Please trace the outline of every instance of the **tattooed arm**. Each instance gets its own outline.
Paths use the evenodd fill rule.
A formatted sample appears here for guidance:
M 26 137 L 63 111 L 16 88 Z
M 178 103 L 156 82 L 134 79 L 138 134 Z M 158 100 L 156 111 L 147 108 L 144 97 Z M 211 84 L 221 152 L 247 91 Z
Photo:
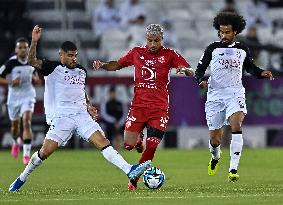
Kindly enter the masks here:
M 32 33 L 32 40 L 28 56 L 28 63 L 32 66 L 38 69 L 42 69 L 42 60 L 37 58 L 36 55 L 36 50 L 37 44 L 40 38 L 42 28 L 41 28 L 37 25 L 36 25 L 33 30 Z

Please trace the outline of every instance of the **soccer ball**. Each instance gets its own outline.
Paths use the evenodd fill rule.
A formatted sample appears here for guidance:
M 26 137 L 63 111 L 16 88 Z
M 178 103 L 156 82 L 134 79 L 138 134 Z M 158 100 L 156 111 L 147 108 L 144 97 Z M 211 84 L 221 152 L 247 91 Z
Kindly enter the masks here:
M 156 189 L 160 188 L 163 184 L 165 180 L 165 176 L 164 174 L 159 168 L 155 167 L 150 167 L 152 168 L 148 168 L 143 174 L 143 181 L 146 186 L 151 189 Z

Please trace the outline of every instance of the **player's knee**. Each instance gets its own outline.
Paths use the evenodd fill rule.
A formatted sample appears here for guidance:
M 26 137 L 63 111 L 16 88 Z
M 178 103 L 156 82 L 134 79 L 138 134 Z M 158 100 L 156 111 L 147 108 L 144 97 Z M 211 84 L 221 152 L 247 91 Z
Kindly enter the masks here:
M 237 132 L 241 131 L 241 123 L 239 122 L 237 123 L 235 123 L 231 124 L 231 128 L 232 132 Z
M 134 147 L 134 145 L 129 144 L 126 142 L 124 142 L 124 149 L 128 150 L 129 151 L 133 149 Z
M 45 159 L 46 159 L 55 151 L 51 148 L 47 147 L 42 147 L 39 152 L 39 154 L 40 158 Z

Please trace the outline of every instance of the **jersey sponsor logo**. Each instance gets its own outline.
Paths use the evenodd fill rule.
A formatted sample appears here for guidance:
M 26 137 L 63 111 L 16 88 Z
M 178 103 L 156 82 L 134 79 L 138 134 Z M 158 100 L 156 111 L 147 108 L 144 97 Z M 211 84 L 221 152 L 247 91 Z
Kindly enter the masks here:
M 241 68 L 241 61 L 238 59 L 231 59 L 227 58 L 229 59 L 219 59 L 218 61 L 221 66 L 222 64 L 224 69 L 233 68 Z
M 72 75 L 65 75 L 64 78 L 64 80 L 68 82 L 70 84 L 84 85 L 85 83 L 85 75 L 81 76 L 80 74 L 80 76 Z
M 142 75 L 143 79 L 147 81 L 148 80 L 154 80 L 156 77 L 156 73 L 155 68 L 151 68 L 143 66 L 142 69 Z
M 156 86 L 155 79 L 156 81 L 156 69 L 154 68 L 152 68 L 144 66 L 143 65 L 141 73 L 142 77 L 143 78 L 145 82 L 141 82 L 136 86 L 141 87 L 149 88 L 154 89 L 158 88 Z
M 158 62 L 163 63 L 165 63 L 165 58 L 166 57 L 162 56 L 158 58 Z

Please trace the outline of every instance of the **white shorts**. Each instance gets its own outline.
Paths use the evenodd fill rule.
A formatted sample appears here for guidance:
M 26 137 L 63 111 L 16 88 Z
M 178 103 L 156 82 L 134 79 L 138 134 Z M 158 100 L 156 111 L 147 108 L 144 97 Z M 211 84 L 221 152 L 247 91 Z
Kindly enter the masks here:
M 7 104 L 8 110 L 8 114 L 11 121 L 13 121 L 22 117 L 23 113 L 27 112 L 25 111 L 29 111 L 33 112 L 34 110 L 34 101 L 32 100 L 28 101 L 25 101 L 18 104 Z
M 228 118 L 233 114 L 237 112 L 242 111 L 246 116 L 247 112 L 246 105 L 244 96 L 236 97 L 233 96 L 232 98 L 222 99 L 217 100 L 213 101 L 207 101 L 205 105 L 206 119 L 209 130 L 213 130 L 222 128 L 225 125 L 229 125 L 229 123 Z
M 52 119 L 51 124 L 49 130 L 46 135 L 46 139 L 49 139 L 54 141 L 58 143 L 59 146 L 65 146 L 68 141 L 72 136 L 73 134 L 77 134 L 78 135 L 85 140 L 88 141 L 91 136 L 95 131 L 99 131 L 104 134 L 104 133 L 98 123 L 92 119 L 90 115 L 88 113 L 84 113 L 82 114 L 78 114 L 61 117 L 57 117 Z

